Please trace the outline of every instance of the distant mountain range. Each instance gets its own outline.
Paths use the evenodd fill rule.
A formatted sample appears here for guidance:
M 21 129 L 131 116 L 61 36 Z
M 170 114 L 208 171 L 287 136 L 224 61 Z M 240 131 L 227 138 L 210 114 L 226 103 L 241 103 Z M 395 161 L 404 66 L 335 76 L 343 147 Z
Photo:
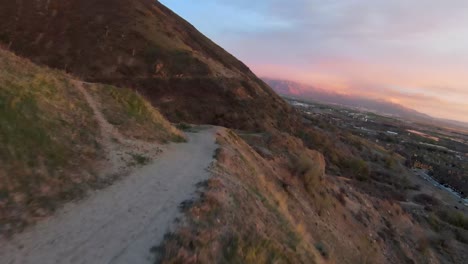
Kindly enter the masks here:
M 382 100 L 376 100 L 354 95 L 346 95 L 308 85 L 286 80 L 279 80 L 263 77 L 262 79 L 279 94 L 286 97 L 299 98 L 305 100 L 310 100 L 315 102 L 341 105 L 346 107 L 357 108 L 373 112 L 384 115 L 403 118 L 410 121 L 428 123 L 435 125 L 446 125 L 466 129 L 468 128 L 468 124 L 463 122 L 435 118 L 428 115 L 398 104 Z

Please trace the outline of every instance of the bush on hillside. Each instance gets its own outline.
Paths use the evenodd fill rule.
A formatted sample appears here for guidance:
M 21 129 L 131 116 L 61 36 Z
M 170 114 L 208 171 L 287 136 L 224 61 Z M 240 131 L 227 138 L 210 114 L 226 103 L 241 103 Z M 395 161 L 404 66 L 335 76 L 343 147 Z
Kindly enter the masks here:
M 454 226 L 462 228 L 466 230 L 468 230 L 468 217 L 466 217 L 463 213 L 452 210 L 440 210 L 438 213 L 439 218 L 444 221 Z
M 370 169 L 369 165 L 363 160 L 358 158 L 351 158 L 353 159 L 344 160 L 341 165 L 340 167 L 345 170 L 360 181 L 366 181 L 369 179 L 371 170 Z
M 318 152 L 312 151 L 306 153 L 302 153 L 296 160 L 293 164 L 294 164 L 294 173 L 299 176 L 303 180 L 306 190 L 310 193 L 314 191 L 314 190 L 319 184 L 325 174 L 325 163 L 323 155 Z
M 432 206 L 436 206 L 440 204 L 440 201 L 436 198 L 426 194 L 422 193 L 415 196 L 414 196 L 413 200 L 417 203 L 427 206 L 428 205 Z

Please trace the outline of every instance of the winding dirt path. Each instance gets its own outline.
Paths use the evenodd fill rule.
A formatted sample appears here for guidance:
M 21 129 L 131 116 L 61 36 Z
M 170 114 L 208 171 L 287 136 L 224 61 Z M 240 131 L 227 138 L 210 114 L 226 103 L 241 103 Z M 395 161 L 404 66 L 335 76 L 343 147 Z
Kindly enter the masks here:
M 150 248 L 162 242 L 164 235 L 170 228 L 175 219 L 180 216 L 178 205 L 185 200 L 193 198 L 197 183 L 209 178 L 208 168 L 211 164 L 216 145 L 215 140 L 216 128 L 210 128 L 188 135 L 188 143 L 169 145 L 159 157 L 151 164 L 141 168 L 106 189 L 95 192 L 85 199 L 76 203 L 68 204 L 53 217 L 38 224 L 8 241 L 0 241 L 0 263 L 35 263 L 59 264 L 74 263 L 98 264 L 113 263 L 153 263 Z
M 104 176 L 118 173 L 129 174 L 103 190 L 91 192 L 85 199 L 67 204 L 53 216 L 44 220 L 7 240 L 0 238 L 0 264 L 64 264 L 71 263 L 96 264 L 153 263 L 150 249 L 161 243 L 165 234 L 180 215 L 179 206 L 183 201 L 194 198 L 197 183 L 208 179 L 210 175 L 209 169 L 216 147 L 216 128 L 208 127 L 187 135 L 188 142 L 180 144 L 159 145 L 125 138 L 109 123 L 101 112 L 99 103 L 88 93 L 82 82 L 76 81 L 75 86 L 82 94 L 93 111 L 101 131 L 100 140 L 108 157 L 109 163 L 106 167 Z M 146 166 L 131 170 L 128 164 L 132 153 L 140 153 L 151 158 L 158 158 Z

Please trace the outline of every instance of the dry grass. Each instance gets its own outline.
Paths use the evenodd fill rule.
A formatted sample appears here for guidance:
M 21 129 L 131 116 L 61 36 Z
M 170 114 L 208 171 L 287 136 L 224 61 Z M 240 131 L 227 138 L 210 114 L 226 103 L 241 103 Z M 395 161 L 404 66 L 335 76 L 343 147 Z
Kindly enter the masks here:
M 463 229 L 468 230 L 468 217 L 466 216 L 461 212 L 451 209 L 442 209 L 437 212 L 438 217 L 444 221 L 452 225 Z
M 64 75 L 58 72 L 40 68 L 5 51 L 0 50 L 0 145 L 0 204 L 0 233 L 7 233 L 21 228 L 36 218 L 45 215 L 54 210 L 59 202 L 80 195 L 87 185 L 96 181 L 96 174 L 93 168 L 94 161 L 102 157 L 99 144 L 96 140 L 99 132 L 91 110 L 87 105 L 79 92 L 72 85 Z
M 306 190 L 311 194 L 315 192 L 320 186 L 323 179 L 325 175 L 325 161 L 323 155 L 317 152 L 311 151 L 306 151 L 308 152 L 301 153 L 299 157 L 292 163 L 293 167 L 292 168 L 296 175 L 300 177 L 304 183 Z
M 189 223 L 168 238 L 159 252 L 161 263 L 314 263 L 315 249 L 302 235 L 304 228 L 302 224 L 296 221 L 290 212 L 288 196 L 280 187 L 265 176 L 266 172 L 272 173 L 253 151 L 239 138 L 231 132 L 226 132 L 217 139 L 222 146 L 217 153 L 218 164 L 214 171 L 214 177 L 210 180 L 207 188 L 199 201 L 192 206 L 187 213 Z
M 165 143 L 170 141 L 179 142 L 185 141 L 183 134 L 173 126 L 153 107 L 139 94 L 131 90 L 124 88 L 117 88 L 107 85 L 93 85 L 87 87 L 91 92 L 99 101 L 103 112 L 107 120 L 118 129 L 121 134 L 129 138 L 153 142 Z
M 439 239 L 436 244 L 421 240 L 427 236 L 428 229 L 418 223 L 402 210 L 400 206 L 390 200 L 376 198 L 355 188 L 350 182 L 363 183 L 353 179 L 323 175 L 324 168 L 316 165 L 321 163 L 319 153 L 308 150 L 296 139 L 268 134 L 242 134 L 254 147 L 252 148 L 231 131 L 225 131 L 217 139 L 221 147 L 216 153 L 217 163 L 213 176 L 201 198 L 186 211 L 187 218 L 178 231 L 169 236 L 158 252 L 162 263 L 354 263 L 429 263 L 438 260 L 437 246 L 443 245 L 448 253 L 452 246 Z M 271 153 L 264 158 L 253 150 L 259 148 L 265 148 Z M 459 227 L 457 239 L 464 242 L 464 230 Z
M 7 235 L 19 230 L 40 218 L 49 215 L 64 202 L 82 196 L 88 189 L 103 186 L 102 180 L 99 176 L 101 165 L 107 154 L 100 142 L 101 133 L 93 112 L 80 92 L 74 85 L 69 76 L 61 72 L 39 67 L 0 48 L 0 226 L 0 235 Z M 113 121 L 125 136 L 160 142 L 172 140 L 179 141 L 183 140 L 179 131 L 172 126 L 140 96 L 129 90 L 93 85 L 90 89 L 100 95 L 106 111 L 106 117 Z M 142 164 L 146 162 L 145 157 L 135 156 L 135 163 Z

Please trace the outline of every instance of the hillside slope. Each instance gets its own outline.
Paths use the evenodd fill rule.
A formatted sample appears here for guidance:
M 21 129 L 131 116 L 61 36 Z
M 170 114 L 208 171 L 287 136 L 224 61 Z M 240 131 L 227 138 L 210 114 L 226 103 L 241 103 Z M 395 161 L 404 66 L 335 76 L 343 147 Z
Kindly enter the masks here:
M 259 129 L 286 126 L 289 121 L 285 118 L 291 110 L 288 105 L 242 63 L 204 36 L 188 23 L 157 1 L 149 0 L 70 0 L 66 1 L 52 0 L 39 0 L 30 5 L 20 1 L 0 0 L 2 22 L 0 26 L 0 41 L 19 54 L 39 63 L 62 69 L 88 81 L 114 84 L 118 86 L 128 86 L 138 90 L 149 98 L 153 104 L 160 107 L 165 115 L 172 121 L 184 121 L 194 123 L 208 123 L 243 129 Z
M 388 174 L 377 177 L 372 175 L 367 179 L 351 176 L 351 168 L 342 177 L 325 173 L 326 164 L 323 155 L 306 147 L 303 141 L 283 133 L 248 133 L 236 134 L 229 130 L 222 130 L 216 139 L 219 145 L 213 170 L 213 177 L 206 182 L 204 192 L 198 201 L 187 202 L 184 207 L 187 220 L 181 222 L 179 229 L 168 235 L 164 243 L 153 250 L 160 263 L 369 263 L 464 263 L 468 255 L 468 233 L 467 218 L 454 209 L 449 213 L 439 215 L 440 210 L 450 210 L 447 205 L 433 206 L 419 202 L 412 202 L 410 192 L 420 193 L 417 186 L 411 186 L 411 182 L 405 183 L 406 172 L 398 160 Z M 364 151 L 359 156 L 370 150 L 381 155 L 390 155 L 386 150 L 376 148 L 372 143 L 363 140 L 355 143 Z M 377 170 L 375 162 L 372 169 Z
M 59 71 L 39 67 L 0 48 L 0 146 L 0 226 L 0 235 L 7 234 L 18 230 L 42 217 L 48 215 L 64 202 L 79 197 L 88 189 L 105 186 L 129 167 L 143 163 L 160 152 L 160 143 L 171 141 L 182 141 L 181 134 L 141 97 L 130 90 L 92 84 L 84 84 Z M 100 111 L 101 107 L 111 111 Z

